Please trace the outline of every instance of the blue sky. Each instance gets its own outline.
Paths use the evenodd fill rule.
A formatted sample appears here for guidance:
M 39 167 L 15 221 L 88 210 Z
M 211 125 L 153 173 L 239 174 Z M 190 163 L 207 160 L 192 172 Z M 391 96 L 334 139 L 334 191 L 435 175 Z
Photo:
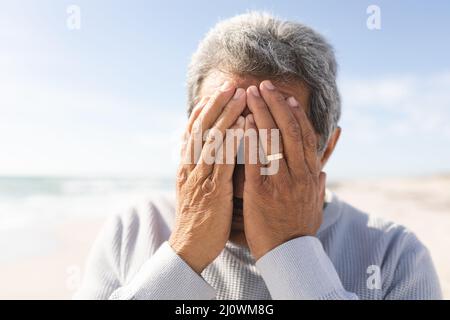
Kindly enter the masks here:
M 342 136 L 337 151 L 326 170 L 331 178 L 343 178 L 416 175 L 450 171 L 450 64 L 449 59 L 450 5 L 449 1 L 220 1 L 14 1 L 0 1 L 0 175 L 172 176 L 177 163 L 177 141 L 186 120 L 184 79 L 189 58 L 204 34 L 219 20 L 250 10 L 266 10 L 280 17 L 304 22 L 326 36 L 334 46 L 339 64 L 339 83 L 343 99 Z M 69 30 L 66 25 L 68 15 L 65 10 L 71 3 L 81 8 L 81 30 Z M 381 8 L 381 30 L 368 30 L 366 8 L 373 3 Z

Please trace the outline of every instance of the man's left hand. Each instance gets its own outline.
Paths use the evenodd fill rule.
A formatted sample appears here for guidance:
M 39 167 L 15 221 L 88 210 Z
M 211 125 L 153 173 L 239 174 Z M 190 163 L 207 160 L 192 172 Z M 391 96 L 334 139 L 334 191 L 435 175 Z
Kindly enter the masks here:
M 264 165 L 259 162 L 250 161 L 252 152 L 249 141 L 245 141 L 246 148 L 244 193 L 243 197 L 244 225 L 247 242 L 253 256 L 257 260 L 271 250 L 280 245 L 292 239 L 303 236 L 315 236 L 322 222 L 322 212 L 325 189 L 325 173 L 321 172 L 321 166 L 317 151 L 317 138 L 314 130 L 303 108 L 294 97 L 286 99 L 271 82 L 266 80 L 261 83 L 259 89 L 254 86 L 247 88 L 247 105 L 251 112 L 246 118 L 245 129 L 267 129 L 267 147 L 264 151 L 266 155 L 281 153 L 283 157 L 277 160 L 273 160 L 268 165 L 274 165 L 273 161 L 278 161 L 278 172 L 272 175 L 261 175 L 261 169 Z M 280 129 L 279 149 L 272 151 L 270 129 Z M 244 138 L 249 140 L 249 135 Z

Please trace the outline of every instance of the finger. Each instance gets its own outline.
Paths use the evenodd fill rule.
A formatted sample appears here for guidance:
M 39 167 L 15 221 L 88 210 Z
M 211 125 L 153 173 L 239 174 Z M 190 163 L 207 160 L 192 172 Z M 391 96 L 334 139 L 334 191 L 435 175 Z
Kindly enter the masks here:
M 304 159 L 303 149 L 301 145 L 301 131 L 300 126 L 283 95 L 279 91 L 269 80 L 265 80 L 260 85 L 261 94 L 265 101 L 281 133 L 286 161 L 291 172 L 300 172 L 300 173 L 306 169 Z
M 210 97 L 206 105 L 201 112 L 198 119 L 200 121 L 202 130 L 205 131 L 212 127 L 215 122 L 222 112 L 224 107 L 226 106 L 228 102 L 233 96 L 236 88 L 234 84 L 230 81 L 225 81 L 223 85 Z
M 245 90 L 239 87 L 235 92 L 233 97 L 226 105 L 222 110 L 222 112 L 212 127 L 223 135 L 225 135 L 225 131 L 232 126 L 236 122 L 238 118 L 243 112 L 246 106 L 246 99 Z
M 259 142 L 258 133 L 253 114 L 249 114 L 245 119 L 245 133 L 244 140 L 245 170 L 245 181 L 256 183 L 261 183 L 263 177 L 260 170 L 262 164 L 258 160 L 258 156 Z
M 191 132 L 194 121 L 197 119 L 209 99 L 209 97 L 202 97 L 198 104 L 193 108 L 189 118 L 186 130 L 189 135 Z
M 223 85 L 210 97 L 198 116 L 194 121 L 191 127 L 191 133 L 188 140 L 186 149 L 188 154 L 185 158 L 185 163 L 188 167 L 190 172 L 194 169 L 200 158 L 203 146 L 203 133 L 210 129 L 222 112 L 224 108 L 233 95 L 235 87 L 233 83 L 229 81 L 225 81 Z
M 226 130 L 225 138 L 217 154 L 217 159 L 221 160 L 219 163 L 215 162 L 213 170 L 213 177 L 218 180 L 221 181 L 231 182 L 236 163 L 236 159 L 242 140 L 244 136 L 245 120 L 243 116 L 239 116 L 235 122 L 230 128 Z
M 234 125 L 242 113 L 246 106 L 246 99 L 245 90 L 239 87 L 232 98 L 223 109 L 222 113 L 218 118 L 213 126 L 206 134 L 205 144 L 204 144 L 199 161 L 200 166 L 199 171 L 205 176 L 211 173 L 216 161 L 216 152 L 220 149 L 225 137 L 226 131 L 228 129 Z M 219 162 L 224 159 L 219 158 Z M 245 121 L 242 124 L 244 125 Z
M 306 114 L 304 107 L 299 104 L 297 100 L 293 97 L 289 97 L 287 100 L 296 119 L 300 126 L 301 130 L 301 144 L 303 148 L 303 152 L 306 162 L 307 166 L 309 170 L 312 174 L 317 174 L 320 170 L 320 162 L 319 158 L 317 154 L 317 147 L 318 139 L 315 131 L 311 123 Z
M 255 86 L 250 86 L 247 90 L 247 105 L 253 115 L 254 120 L 259 132 L 258 136 L 262 146 L 262 151 L 267 155 L 279 153 L 283 153 L 284 150 L 281 136 L 275 137 L 278 132 L 278 128 L 270 112 L 266 103 L 261 96 L 257 87 Z M 285 159 L 270 161 L 270 166 L 278 166 L 278 171 L 285 172 L 287 171 L 287 167 Z M 273 136 L 277 139 L 273 141 Z
M 184 157 L 186 156 L 186 151 L 188 144 L 189 138 L 191 134 L 192 128 L 194 122 L 198 117 L 201 111 L 209 99 L 209 97 L 203 97 L 196 105 L 192 110 L 192 111 L 189 117 L 185 132 L 184 132 L 182 140 L 181 155 L 182 165 L 185 161 Z

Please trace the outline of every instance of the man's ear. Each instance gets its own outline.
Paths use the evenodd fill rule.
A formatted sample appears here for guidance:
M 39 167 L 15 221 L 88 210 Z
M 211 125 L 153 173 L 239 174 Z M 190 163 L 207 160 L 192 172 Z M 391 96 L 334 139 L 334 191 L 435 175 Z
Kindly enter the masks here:
M 322 169 L 325 166 L 333 152 L 336 146 L 340 136 L 341 132 L 341 128 L 337 127 L 334 131 L 329 140 L 325 150 L 324 151 L 321 160 L 321 165 Z

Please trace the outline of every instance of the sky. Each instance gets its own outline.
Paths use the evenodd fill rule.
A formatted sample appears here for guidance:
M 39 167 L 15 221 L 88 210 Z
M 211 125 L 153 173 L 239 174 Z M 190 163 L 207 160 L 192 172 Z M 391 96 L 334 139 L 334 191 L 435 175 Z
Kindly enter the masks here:
M 342 97 L 343 114 L 340 124 L 343 132 L 336 151 L 325 170 L 332 179 L 370 178 L 384 176 L 411 176 L 450 172 L 450 64 L 449 60 L 450 2 L 446 1 L 219 1 L 102 1 L 0 0 L 0 176 L 105 176 L 172 177 L 177 166 L 178 142 L 186 121 L 185 73 L 191 55 L 206 32 L 219 20 L 252 10 L 264 10 L 279 17 L 304 23 L 322 33 L 334 47 L 339 65 L 338 82 Z M 380 8 L 380 29 L 370 30 L 366 23 L 370 15 L 366 10 L 372 4 Z M 68 28 L 68 20 L 72 14 L 66 11 L 72 4 L 80 8 L 80 29 Z

